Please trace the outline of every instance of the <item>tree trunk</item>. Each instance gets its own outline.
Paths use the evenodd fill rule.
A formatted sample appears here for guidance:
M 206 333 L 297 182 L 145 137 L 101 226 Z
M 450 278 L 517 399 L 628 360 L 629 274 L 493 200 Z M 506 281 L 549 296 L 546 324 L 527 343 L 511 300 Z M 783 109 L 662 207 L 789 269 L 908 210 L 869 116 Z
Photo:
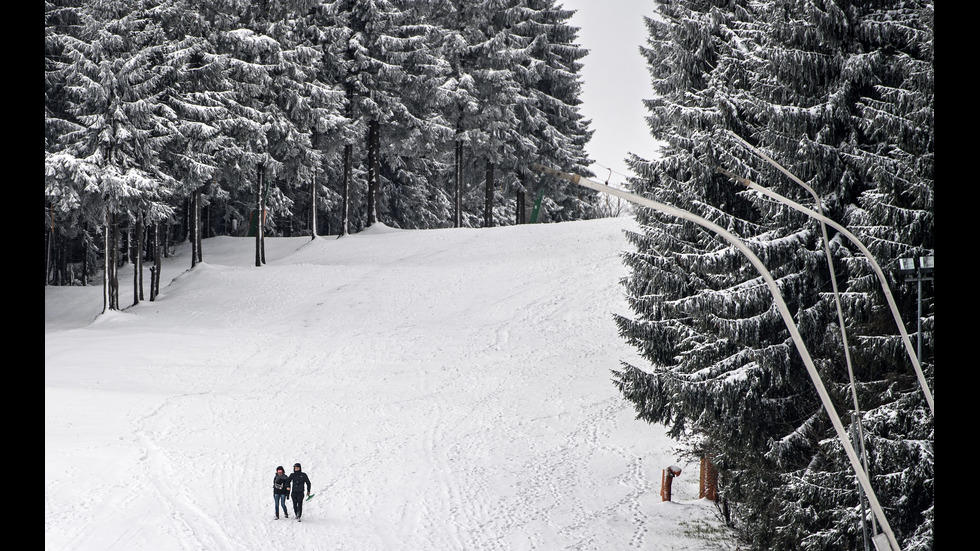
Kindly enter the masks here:
M 184 202 L 184 206 L 181 218 L 181 227 L 179 228 L 179 232 L 175 237 L 177 243 L 182 243 L 188 236 L 188 230 L 190 223 L 190 199 L 185 197 Z
M 485 198 L 484 221 L 484 227 L 492 227 L 493 223 L 493 218 L 492 214 L 493 206 L 494 184 L 494 164 L 489 160 L 487 161 L 486 176 L 486 191 Z
M 267 213 L 266 200 L 268 193 L 268 184 L 264 173 L 262 176 L 262 188 L 263 190 L 261 214 L 259 218 L 259 229 L 261 237 L 260 255 L 262 264 L 266 264 L 265 236 L 266 216 Z
M 106 211 L 105 232 L 105 260 L 103 280 L 104 290 L 104 308 L 103 313 L 112 310 L 118 310 L 118 281 L 117 277 L 118 247 L 118 226 L 115 220 L 115 214 L 108 210 Z
M 143 256 L 142 252 L 143 242 L 143 222 L 142 213 L 137 213 L 133 229 L 133 234 L 131 242 L 131 249 L 130 254 L 134 271 L 134 299 L 133 304 L 136 305 L 143 299 L 143 293 L 142 262 Z
M 454 213 L 454 227 L 459 228 L 462 224 L 462 170 L 463 144 L 460 140 L 455 142 L 454 189 L 455 204 Z
M 188 235 L 191 246 L 191 268 L 195 267 L 198 261 L 197 247 L 198 243 L 197 234 L 199 227 L 197 216 L 197 192 L 193 191 L 188 206 L 189 216 L 187 217 L 189 234 Z
M 50 268 L 52 264 L 52 255 L 54 236 L 53 211 L 52 212 L 52 217 L 50 224 L 49 230 L 45 232 L 45 247 L 46 251 L 45 256 L 45 286 L 49 285 L 49 278 Z
M 309 223 L 311 234 L 311 240 L 316 240 L 318 230 L 317 215 L 317 171 L 315 170 L 312 177 L 311 193 L 310 194 L 311 199 L 309 215 Z M 314 150 L 318 150 L 320 139 L 319 133 L 315 127 L 311 129 L 312 137 L 312 145 Z M 323 169 L 323 163 L 318 168 Z
M 256 207 L 255 211 L 256 221 L 256 230 L 255 235 L 256 239 L 255 246 L 255 266 L 259 267 L 263 264 L 262 251 L 262 228 L 263 224 L 261 219 L 263 206 L 262 195 L 262 184 L 264 169 L 264 164 L 259 162 L 257 171 L 256 200 Z
M 83 237 L 82 244 L 83 252 L 83 256 L 82 279 L 81 277 L 82 286 L 86 286 L 87 284 L 89 272 L 89 263 L 88 246 L 87 241 L 83 238 L 87 233 L 87 223 L 83 223 L 83 228 L 82 233 Z
M 160 236 L 161 226 L 160 222 L 155 222 L 153 229 L 153 265 L 151 266 L 150 301 L 154 301 L 159 292 L 161 264 L 162 264 L 161 253 L 161 241 Z
M 377 222 L 377 205 L 379 182 L 379 173 L 380 141 L 379 137 L 380 129 L 380 123 L 376 120 L 369 121 L 368 144 L 368 218 L 366 226 L 369 227 Z
M 195 249 L 198 263 L 203 262 L 202 239 L 204 232 L 204 227 L 202 216 L 202 204 L 203 186 L 197 190 L 196 190 L 194 199 L 195 207 L 195 228 L 196 226 L 195 237 L 196 242 Z
M 112 266 L 111 264 L 112 273 L 110 283 L 112 309 L 116 310 L 120 310 L 119 299 L 119 278 L 118 280 L 119 264 L 120 232 L 118 217 L 117 213 L 112 213 Z
M 170 243 L 171 235 L 172 227 L 171 229 L 172 224 L 168 221 L 164 226 L 164 233 L 162 241 L 163 243 L 163 249 L 164 257 L 169 258 L 170 252 Z
M 103 293 L 104 303 L 103 314 L 111 309 L 109 278 L 111 273 L 109 268 L 111 261 L 111 246 L 110 241 L 111 216 L 107 209 L 106 213 L 104 233 L 104 254 L 103 287 Z
M 316 240 L 318 228 L 317 225 L 317 209 L 316 205 L 317 201 L 317 186 L 316 175 L 314 174 L 312 179 L 311 192 L 311 201 L 309 217 L 309 223 L 311 234 L 311 240 Z
M 341 209 L 341 227 L 339 232 L 339 236 L 348 235 L 350 230 L 349 225 L 350 199 L 349 192 L 352 183 L 353 169 L 353 157 L 352 159 L 353 147 L 351 144 L 346 144 L 344 148 L 344 160 Z
M 515 224 L 519 225 L 524 223 L 523 218 L 524 204 L 525 194 L 522 189 L 517 189 L 516 200 Z

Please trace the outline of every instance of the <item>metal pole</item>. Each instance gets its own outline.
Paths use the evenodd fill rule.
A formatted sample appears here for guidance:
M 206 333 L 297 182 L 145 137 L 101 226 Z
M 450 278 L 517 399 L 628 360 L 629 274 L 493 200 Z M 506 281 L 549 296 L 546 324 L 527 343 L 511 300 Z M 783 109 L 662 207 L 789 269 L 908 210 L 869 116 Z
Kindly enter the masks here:
M 858 485 L 859 499 L 861 510 L 861 524 L 865 551 L 869 551 L 868 529 L 867 525 L 866 498 L 860 485 Z M 852 438 L 860 442 L 863 448 L 863 442 L 859 440 L 859 436 L 855 428 L 860 426 L 858 414 L 854 413 L 852 417 L 851 427 L 852 431 Z M 867 471 L 868 469 L 865 455 L 861 456 L 865 461 L 864 466 Z
M 922 327 L 921 323 L 922 319 L 922 303 L 921 299 L 922 291 L 922 285 L 923 277 L 922 279 L 921 269 L 917 269 L 917 346 L 917 358 L 921 365 L 922 343 Z
M 874 257 L 866 247 L 848 230 L 836 222 L 770 190 L 756 184 L 747 179 L 739 177 L 731 172 L 719 167 L 717 170 L 731 177 L 746 187 L 757 191 L 815 219 L 822 220 L 845 236 L 862 251 L 880 281 L 886 301 L 890 308 L 901 336 L 903 344 L 913 364 L 913 368 L 931 411 L 934 416 L 934 402 L 932 393 L 928 386 L 909 336 L 900 315 L 884 274 Z
M 845 321 L 838 288 L 835 269 L 830 249 L 828 234 L 826 228 L 826 223 L 820 220 L 824 248 L 829 270 L 840 329 L 846 365 L 851 386 L 851 393 L 855 412 L 852 418 L 852 429 L 856 428 L 856 438 L 860 449 L 860 453 L 865 471 L 870 475 L 870 471 L 861 421 L 859 402 L 856 389 L 856 383 L 850 354 Z M 813 188 L 794 176 L 792 179 L 809 192 L 813 199 L 820 215 L 824 215 L 821 198 Z M 772 164 L 778 166 L 775 162 L 759 150 L 733 132 L 729 131 L 731 135 L 756 154 Z M 867 530 L 865 518 L 862 514 L 862 527 L 864 531 L 865 546 L 867 549 Z M 859 496 L 863 511 L 865 497 L 859 486 Z M 783 172 L 788 174 L 788 170 Z
M 856 237 L 835 223 L 830 224 L 840 231 L 859 247 L 868 259 L 882 286 L 885 296 L 902 337 L 903 344 L 906 349 L 925 395 L 931 411 L 934 415 L 933 398 L 921 369 L 921 362 L 918 353 L 912 350 L 910 338 L 906 331 L 904 322 L 901 317 L 883 273 L 872 255 Z M 727 132 L 756 154 L 794 181 L 805 188 L 810 189 L 804 182 L 772 159 L 730 130 Z M 772 198 L 808 214 L 808 210 L 779 195 L 757 186 L 758 190 L 762 191 Z M 747 181 L 731 175 L 738 181 L 748 186 Z M 821 212 L 818 219 L 824 219 Z
M 868 496 L 872 510 L 879 521 L 892 551 L 900 551 L 901 549 L 888 523 L 858 456 L 850 442 L 846 431 L 822 381 L 789 310 L 773 277 L 758 257 L 738 238 L 720 226 L 685 210 L 659 203 L 644 197 L 609 187 L 576 174 L 566 173 L 536 164 L 531 167 L 541 172 L 559 177 L 581 186 L 620 197 L 636 204 L 654 209 L 695 223 L 719 235 L 741 252 L 759 272 L 769 289 L 779 312 L 807 369 L 809 375 L 859 481 Z

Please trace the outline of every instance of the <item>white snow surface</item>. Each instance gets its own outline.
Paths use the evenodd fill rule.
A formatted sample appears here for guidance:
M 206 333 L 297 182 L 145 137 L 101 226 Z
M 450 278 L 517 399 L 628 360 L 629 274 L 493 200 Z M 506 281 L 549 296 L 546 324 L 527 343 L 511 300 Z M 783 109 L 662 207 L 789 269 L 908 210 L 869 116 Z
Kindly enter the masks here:
M 215 237 L 203 241 L 204 262 L 191 269 L 189 244 L 164 261 L 161 295 L 157 299 L 102 316 L 102 287 L 45 287 L 45 548 L 49 550 L 553 550 L 735 550 L 734 538 L 723 527 L 714 503 L 698 497 L 699 464 L 683 458 L 663 427 L 639 421 L 610 378 L 622 361 L 643 362 L 618 334 L 613 314 L 630 314 L 618 280 L 627 274 L 619 255 L 629 247 L 622 230 L 636 225 L 630 217 L 482 229 L 398 230 L 380 225 L 344 238 L 266 238 L 266 265 L 255 268 L 255 238 Z M 305 504 L 303 522 L 274 518 L 272 479 L 279 464 L 289 472 L 297 461 L 309 475 L 316 496 Z M 662 471 L 673 464 L 682 468 L 669 503 L 660 498 Z M 120 302 L 132 304 L 132 266 L 120 273 Z

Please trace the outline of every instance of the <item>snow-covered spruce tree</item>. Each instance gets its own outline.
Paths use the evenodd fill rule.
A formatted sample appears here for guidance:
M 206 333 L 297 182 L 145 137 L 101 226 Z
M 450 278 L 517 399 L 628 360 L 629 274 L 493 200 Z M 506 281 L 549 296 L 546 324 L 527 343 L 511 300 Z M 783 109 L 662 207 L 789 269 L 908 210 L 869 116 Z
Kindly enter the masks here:
M 648 23 L 650 37 L 646 53 L 657 97 L 647 102 L 654 137 L 667 143 L 658 161 L 632 160 L 636 191 L 700 214 L 744 237 L 774 275 L 839 412 L 845 416 L 853 406 L 820 227 L 816 222 L 755 193 L 740 192 L 715 170 L 719 164 L 812 207 L 807 193 L 726 136 L 726 128 L 748 138 L 818 191 L 827 215 L 850 226 L 894 276 L 895 256 L 932 250 L 932 11 L 926 3 L 886 2 L 868 6 L 843 2 L 727 3 L 684 1 L 660 4 Z M 638 250 L 625 258 L 633 273 L 625 282 L 636 319 L 619 318 L 621 332 L 651 363 L 647 369 L 628 365 L 616 373 L 618 386 L 643 419 L 668 425 L 673 435 L 689 438 L 721 468 L 723 501 L 742 536 L 754 549 L 817 549 L 858 548 L 862 542 L 861 508 L 853 472 L 765 286 L 743 258 L 720 240 L 697 227 L 644 209 L 637 214 L 642 230 L 629 235 Z M 855 246 L 832 232 L 830 243 L 843 300 L 873 487 L 903 548 L 931 549 L 933 488 L 932 421 L 876 279 Z M 914 319 L 915 312 L 905 300 L 903 319 Z
M 474 61 L 468 54 L 472 42 L 482 35 L 475 20 L 477 16 L 485 20 L 484 13 L 468 3 L 451 0 L 432 0 L 425 3 L 425 16 L 436 23 L 439 30 L 434 42 L 444 65 L 438 87 L 434 91 L 434 100 L 439 110 L 441 118 L 452 133 L 452 159 L 445 161 L 450 170 L 446 195 L 451 198 L 451 227 L 460 227 L 472 225 L 469 221 L 463 222 L 467 211 L 464 207 L 465 182 L 471 178 L 475 172 L 471 161 L 467 162 L 465 152 L 468 130 L 473 126 L 466 115 L 478 112 L 478 102 L 475 96 L 475 84 L 471 71 Z
M 438 183 L 445 168 L 443 155 L 452 136 L 452 129 L 440 111 L 439 92 L 447 67 L 438 49 L 441 28 L 430 18 L 429 1 L 399 0 L 394 3 L 402 15 L 397 35 L 400 39 L 395 50 L 388 57 L 401 68 L 400 84 L 395 91 L 398 95 L 390 117 L 384 128 L 384 139 L 380 168 L 382 191 L 378 206 L 379 213 L 389 225 L 405 228 L 426 228 L 441 227 L 449 219 L 450 199 Z
M 154 10 L 155 17 L 160 20 L 171 46 L 164 61 L 167 71 L 165 100 L 170 110 L 170 117 L 176 132 L 175 138 L 165 152 L 165 168 L 180 184 L 175 209 L 187 209 L 188 234 L 191 239 L 192 256 L 191 267 L 204 260 L 201 246 L 204 229 L 200 219 L 202 208 L 220 199 L 226 199 L 228 194 L 219 184 L 221 157 L 226 150 L 234 147 L 232 138 L 222 131 L 222 122 L 230 116 L 227 104 L 233 100 L 232 83 L 225 77 L 226 57 L 216 53 L 212 38 L 216 32 L 215 25 L 201 10 L 203 6 L 187 0 L 167 0 Z M 155 224 L 152 231 L 161 232 L 162 228 Z
M 321 213 L 325 214 L 327 234 L 333 229 L 339 229 L 339 235 L 349 233 L 349 180 L 352 175 L 345 169 L 348 165 L 353 172 L 353 146 L 361 132 L 351 132 L 347 94 L 341 83 L 349 62 L 344 56 L 347 29 L 337 26 L 338 18 L 334 12 L 332 3 L 317 3 L 302 17 L 297 18 L 293 23 L 294 40 L 299 41 L 312 57 L 309 74 L 303 81 L 303 86 L 307 89 L 309 116 L 313 129 L 311 145 L 318 152 L 320 160 L 315 168 L 313 191 L 311 195 L 311 223 L 315 237 Z M 339 190 L 335 182 L 340 182 Z
M 385 204 L 379 201 L 379 193 L 386 183 L 382 181 L 382 163 L 392 162 L 397 165 L 393 151 L 391 134 L 399 131 L 398 125 L 409 125 L 415 114 L 407 110 L 401 99 L 401 87 L 410 80 L 405 68 L 406 57 L 412 54 L 412 49 L 422 45 L 417 30 L 412 28 L 409 16 L 397 3 L 387 0 L 336 0 L 329 9 L 335 18 L 335 27 L 346 29 L 340 37 L 343 41 L 340 45 L 343 49 L 337 59 L 342 62 L 338 85 L 345 93 L 349 103 L 348 118 L 364 126 L 366 135 L 361 136 L 366 147 L 365 169 L 367 173 L 367 206 L 365 227 L 374 224 Z
M 102 226 L 104 239 L 104 310 L 120 309 L 118 290 L 118 228 L 120 222 L 144 217 L 152 221 L 169 215 L 171 209 L 165 202 L 175 183 L 161 170 L 159 156 L 173 137 L 173 130 L 160 99 L 164 78 L 160 67 L 167 48 L 162 30 L 139 2 L 118 0 L 72 8 L 62 6 L 60 16 L 71 21 L 57 37 L 58 58 L 51 58 L 51 69 L 59 74 L 57 79 L 62 85 L 58 109 L 52 109 L 48 127 L 56 130 L 56 136 L 48 144 L 46 155 L 46 196 L 61 211 L 79 209 L 93 227 Z
M 346 235 L 363 227 L 363 209 L 366 186 L 365 172 L 354 160 L 364 158 L 363 137 L 367 132 L 366 123 L 359 114 L 358 101 L 355 95 L 356 77 L 359 67 L 355 58 L 355 34 L 349 23 L 351 15 L 349 2 L 343 0 L 324 1 L 312 8 L 306 16 L 305 27 L 312 42 L 317 44 L 322 53 L 321 70 L 318 82 L 335 86 L 342 95 L 339 114 L 332 132 L 320 136 L 321 141 L 315 146 L 322 149 L 332 143 L 341 149 L 339 158 L 335 158 L 329 151 L 324 151 L 325 175 L 328 182 L 324 191 L 333 196 L 336 203 L 336 211 L 329 216 L 327 225 L 337 228 L 339 236 Z
M 867 5 L 847 2 L 817 6 L 801 2 L 794 17 L 785 10 L 768 10 L 771 44 L 762 55 L 777 80 L 785 80 L 790 59 L 799 67 L 798 86 L 775 97 L 768 94 L 775 86 L 759 89 L 760 104 L 794 105 L 798 110 L 764 108 L 757 134 L 758 144 L 793 164 L 792 170 L 806 180 L 823 183 L 822 195 L 836 220 L 843 220 L 890 272 L 891 285 L 903 302 L 902 315 L 914 333 L 917 313 L 914 286 L 902 286 L 896 272 L 896 258 L 931 254 L 933 247 L 933 36 L 931 3 L 895 1 Z M 848 284 L 842 299 L 850 316 L 854 362 L 872 484 L 904 549 L 932 549 L 933 474 L 933 418 L 912 373 L 894 324 L 883 304 L 880 285 L 862 255 L 843 239 L 840 254 Z M 782 517 L 786 533 L 805 537 L 813 549 L 843 541 L 861 512 L 857 506 L 843 507 L 838 494 L 849 487 L 848 464 L 839 445 L 827 439 L 808 468 L 789 473 L 780 489 L 787 506 Z M 846 381 L 846 373 L 839 362 L 828 366 L 828 380 Z M 797 506 L 809 502 L 837 504 L 814 518 L 812 508 Z M 927 295 L 925 328 L 931 340 L 931 298 Z M 821 79 L 829 80 L 824 98 L 812 93 Z M 931 353 L 922 353 L 931 387 Z M 794 142 L 785 139 L 792 131 L 801 137 Z
M 479 2 L 431 1 L 432 17 L 440 29 L 437 44 L 446 68 L 438 88 L 434 90 L 446 125 L 452 135 L 452 174 L 449 179 L 449 194 L 453 199 L 453 227 L 479 225 L 490 226 L 512 217 L 506 215 L 507 207 L 494 209 L 502 198 L 498 181 L 508 182 L 514 179 L 510 172 L 520 162 L 516 155 L 521 140 L 519 122 L 513 108 L 519 102 L 522 91 L 514 71 L 520 61 L 522 40 L 514 34 L 505 15 L 514 9 L 514 2 L 506 0 L 486 0 Z
M 519 0 L 513 9 L 500 12 L 499 16 L 523 42 L 523 54 L 516 68 L 522 96 L 534 100 L 516 102 L 515 107 L 521 126 L 521 135 L 531 140 L 531 144 L 521 146 L 526 152 L 532 147 L 535 155 L 518 169 L 525 169 L 531 161 L 592 177 L 585 148 L 592 134 L 588 122 L 580 113 L 581 77 L 582 59 L 589 53 L 576 42 L 578 29 L 568 23 L 574 12 L 563 8 L 554 0 Z M 527 188 L 534 195 L 543 194 L 540 221 L 562 221 L 594 217 L 597 192 L 574 186 L 570 186 L 558 179 L 519 172 Z
M 222 177 L 229 189 L 231 200 L 253 205 L 249 226 L 256 228 L 256 265 L 264 264 L 264 233 L 267 226 L 275 229 L 275 215 L 289 216 L 294 202 L 289 188 L 295 186 L 306 189 L 311 183 L 321 155 L 311 145 L 312 117 L 306 98 L 310 92 L 302 80 L 313 73 L 314 49 L 295 50 L 289 28 L 283 29 L 279 21 L 289 21 L 310 9 L 312 3 L 299 0 L 293 2 L 266 3 L 261 2 L 229 7 L 239 16 L 214 34 L 217 51 L 225 57 L 226 71 L 233 94 L 226 103 L 228 115 L 222 122 L 222 130 L 233 138 L 233 146 L 222 151 Z
M 480 144 L 486 162 L 483 225 L 490 226 L 514 220 L 515 194 L 520 186 L 519 177 L 527 167 L 528 160 L 534 158 L 536 151 L 534 139 L 525 133 L 530 117 L 528 107 L 538 100 L 538 89 L 523 79 L 527 66 L 533 63 L 528 47 L 534 40 L 515 32 L 515 23 L 528 14 L 527 5 L 521 0 L 495 0 L 487 4 L 489 14 L 487 40 L 476 49 L 475 54 L 488 60 L 475 74 L 479 99 L 483 106 L 483 123 L 479 134 L 475 135 L 475 143 Z
M 311 212 L 312 189 L 322 187 L 317 181 L 317 175 L 322 175 L 325 155 L 338 153 L 330 140 L 344 123 L 342 114 L 345 107 L 345 95 L 338 85 L 330 79 L 324 65 L 333 62 L 333 57 L 325 56 L 320 33 L 307 28 L 309 14 L 314 10 L 307 7 L 308 2 L 299 2 L 291 11 L 282 15 L 270 25 L 270 35 L 277 39 L 282 47 L 282 65 L 277 71 L 279 84 L 273 93 L 281 111 L 290 123 L 285 134 L 281 135 L 272 153 L 284 163 L 281 179 L 291 184 L 282 189 L 299 209 L 293 209 L 292 217 Z M 310 227 L 310 222 L 303 222 L 302 227 Z
M 47 165 L 45 192 L 46 198 L 46 261 L 45 284 L 72 284 L 68 274 L 68 250 L 72 242 L 81 241 L 86 249 L 94 243 L 94 238 L 85 231 L 87 221 L 99 216 L 90 212 L 82 212 L 86 205 L 81 200 L 81 187 L 66 169 L 53 173 Z M 79 23 L 78 10 L 63 0 L 45 2 L 45 133 L 45 156 L 55 153 L 62 148 L 60 135 L 75 130 L 75 124 L 69 110 L 71 105 L 65 93 L 65 74 L 62 68 L 65 61 L 66 42 L 72 39 L 69 31 Z M 82 274 L 82 284 L 86 283 L 87 274 Z

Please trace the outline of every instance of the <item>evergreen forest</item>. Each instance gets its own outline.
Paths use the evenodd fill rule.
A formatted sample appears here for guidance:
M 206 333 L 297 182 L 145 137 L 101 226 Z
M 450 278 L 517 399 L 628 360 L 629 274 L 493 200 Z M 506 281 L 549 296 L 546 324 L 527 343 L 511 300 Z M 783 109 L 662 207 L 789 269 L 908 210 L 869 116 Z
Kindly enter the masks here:
M 592 134 L 579 111 L 581 58 L 588 53 L 576 43 L 577 29 L 567 23 L 572 14 L 553 0 L 207 0 L 51 0 L 45 2 L 45 284 L 85 284 L 104 273 L 106 309 L 120 309 L 118 268 L 131 261 L 136 270 L 168 254 L 174 244 L 191 240 L 194 262 L 203 260 L 200 238 L 221 235 L 256 235 L 256 265 L 264 263 L 263 236 L 344 235 L 380 223 L 397 228 L 475 227 L 597 217 L 595 192 L 570 189 L 529 170 L 534 161 L 588 173 L 585 145 Z M 141 279 L 134 287 L 134 303 L 144 299 Z M 151 301 L 160 283 L 150 281 Z

